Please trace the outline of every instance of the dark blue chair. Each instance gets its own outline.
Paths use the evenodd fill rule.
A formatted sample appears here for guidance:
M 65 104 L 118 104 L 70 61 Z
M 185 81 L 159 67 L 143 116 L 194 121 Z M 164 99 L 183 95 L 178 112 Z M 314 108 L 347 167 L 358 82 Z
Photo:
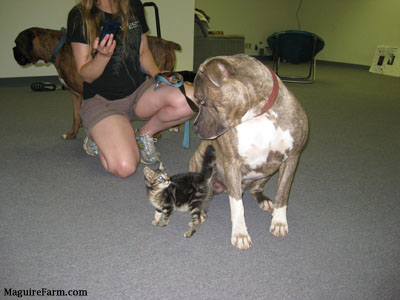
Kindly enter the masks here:
M 284 81 L 302 83 L 311 83 L 315 80 L 316 68 L 316 55 L 323 49 L 325 44 L 322 38 L 315 34 L 310 32 L 297 30 L 288 30 L 284 31 L 276 32 L 266 39 L 273 52 L 273 68 L 276 74 Z M 295 64 L 310 62 L 308 76 L 303 77 L 297 76 L 283 76 L 279 75 L 279 65 L 282 60 Z

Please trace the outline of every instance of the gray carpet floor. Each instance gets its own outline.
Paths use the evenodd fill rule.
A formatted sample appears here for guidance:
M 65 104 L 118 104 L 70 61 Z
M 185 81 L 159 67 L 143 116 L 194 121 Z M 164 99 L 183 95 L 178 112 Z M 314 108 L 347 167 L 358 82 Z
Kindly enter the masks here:
M 400 194 L 399 190 L 400 106 L 400 78 L 371 74 L 366 69 L 320 62 L 317 72 L 317 81 L 311 85 L 287 84 L 304 106 L 310 120 L 309 141 L 302 155 L 291 192 L 288 214 L 289 234 L 283 238 L 276 238 L 268 232 L 271 215 L 260 210 L 248 193 L 244 195 L 246 221 L 254 246 L 248 251 L 237 250 L 230 243 L 231 226 L 228 195 L 218 195 L 210 202 L 208 219 L 190 240 L 183 237 L 190 219 L 188 213 L 176 212 L 166 228 L 152 227 L 153 209 L 146 196 L 143 178 L 143 164 L 131 178 L 119 179 L 106 173 L 97 159 L 86 155 L 82 149 L 83 129 L 76 140 L 64 141 L 59 137 L 71 127 L 72 117 L 71 97 L 67 91 L 33 92 L 28 86 L 0 86 L 0 299 L 18 299 L 5 295 L 11 290 L 70 290 L 86 290 L 87 297 L 63 297 L 67 299 L 300 299 L 308 300 L 341 299 L 363 300 L 400 299 Z M 183 130 L 177 134 L 166 132 L 156 145 L 170 174 L 187 171 L 189 159 L 200 142 L 199 138 L 191 133 L 191 146 L 189 150 L 182 149 Z M 277 180 L 275 175 L 266 186 L 265 191 L 271 197 L 275 196 Z M 36 295 L 27 299 L 48 299 Z

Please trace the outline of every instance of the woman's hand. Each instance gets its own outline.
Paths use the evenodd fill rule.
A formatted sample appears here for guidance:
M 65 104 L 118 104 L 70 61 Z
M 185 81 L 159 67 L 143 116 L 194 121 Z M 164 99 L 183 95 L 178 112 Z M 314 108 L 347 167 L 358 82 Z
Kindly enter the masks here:
M 97 51 L 97 55 L 93 58 L 89 53 L 89 45 L 81 43 L 71 43 L 71 45 L 73 52 L 78 71 L 84 81 L 91 83 L 98 78 L 103 72 L 106 66 L 109 62 L 114 52 L 116 45 L 113 34 L 107 34 L 100 43 L 98 36 L 94 41 L 93 48 Z
M 102 41 L 100 42 L 99 43 L 100 40 L 98 36 L 94 41 L 93 48 L 98 51 L 96 52 L 99 54 L 107 57 L 111 57 L 112 56 L 116 46 L 116 41 L 112 38 L 114 38 L 114 34 L 106 34 Z

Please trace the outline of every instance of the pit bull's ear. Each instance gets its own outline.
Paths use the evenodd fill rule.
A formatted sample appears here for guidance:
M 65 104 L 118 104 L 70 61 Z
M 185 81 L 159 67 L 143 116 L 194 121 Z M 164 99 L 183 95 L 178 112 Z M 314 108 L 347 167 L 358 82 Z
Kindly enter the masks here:
M 212 83 L 218 87 L 222 87 L 224 79 L 228 78 L 230 76 L 230 72 L 228 70 L 228 66 L 221 60 L 216 59 L 216 60 L 210 62 L 208 66 L 207 67 L 207 73 L 209 78 Z

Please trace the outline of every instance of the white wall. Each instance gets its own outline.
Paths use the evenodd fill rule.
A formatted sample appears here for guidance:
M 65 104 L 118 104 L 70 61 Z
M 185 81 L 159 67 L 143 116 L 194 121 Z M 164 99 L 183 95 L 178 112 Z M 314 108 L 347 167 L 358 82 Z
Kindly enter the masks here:
M 177 62 L 175 70 L 192 70 L 193 66 L 193 46 L 194 42 L 193 38 L 194 28 L 194 9 L 195 5 L 193 0 L 142 0 L 142 2 L 154 2 L 157 6 L 159 10 L 159 16 L 162 38 L 176 42 L 180 44 L 183 50 L 176 52 L 177 56 Z M 152 35 L 157 36 L 154 11 L 153 7 L 146 7 L 146 18 L 150 28 L 149 34 Z
M 14 40 L 21 31 L 31 27 L 41 27 L 55 29 L 59 29 L 66 26 L 68 13 L 75 3 L 75 0 L 19 0 L 0 0 L 0 36 L 2 41 L 0 44 L 0 57 L 1 61 L 0 78 L 11 77 L 21 77 L 57 75 L 55 68 L 51 65 L 42 66 L 20 67 L 14 59 L 12 49 L 15 45 Z
M 301 22 L 304 30 L 310 30 L 322 36 L 326 43 L 326 48 L 319 54 L 319 59 L 338 62 L 352 63 L 364 65 L 371 65 L 377 45 L 381 44 L 391 46 L 396 46 L 400 47 L 400 0 L 382 0 L 378 1 L 374 0 L 337 0 L 333 1 L 323 0 L 305 0 L 300 15 Z
M 397 14 L 400 10 L 400 0 L 394 0 L 304 0 L 299 15 L 302 29 L 314 32 L 320 35 L 327 44 L 317 58 L 330 61 L 370 65 L 374 55 L 376 46 L 380 44 L 392 46 L 400 46 L 400 18 Z M 296 10 L 300 0 L 153 0 L 159 6 L 162 37 L 180 43 L 184 50 L 176 55 L 178 60 L 176 70 L 192 69 L 193 51 L 193 17 L 192 13 L 195 1 L 197 7 L 206 11 L 211 17 L 211 30 L 222 30 L 227 34 L 239 34 L 246 37 L 246 43 L 251 43 L 252 49 L 246 49 L 246 53 L 253 55 L 258 54 L 254 49 L 255 44 L 262 42 L 261 46 L 266 47 L 266 38 L 275 31 L 287 29 L 297 29 Z M 12 52 L 14 45 L 14 40 L 20 31 L 33 26 L 58 29 L 66 25 L 67 13 L 77 0 L 0 0 L 0 35 L 2 43 L 0 43 L 0 78 L 15 77 L 56 75 L 53 65 L 39 67 L 33 66 L 25 68 L 18 66 L 13 57 Z M 147 20 L 152 30 L 151 35 L 156 35 L 154 14 L 152 8 L 147 8 Z
M 371 64 L 377 44 L 400 47 L 400 36 L 399 32 L 400 26 L 400 0 L 304 0 L 299 13 L 301 29 L 313 32 L 321 36 L 327 44 L 317 58 L 329 61 L 367 65 Z M 252 49 L 246 49 L 246 53 L 253 55 L 257 54 L 253 46 L 261 41 L 264 47 L 266 38 L 275 31 L 290 29 L 298 29 L 296 11 L 301 0 L 196 0 L 196 7 L 205 10 L 211 17 L 211 30 L 222 30 L 227 34 L 239 34 L 245 36 L 247 43 L 252 43 Z
M 217 0 L 195 0 L 196 8 L 204 10 L 211 19 L 209 24 L 212 31 L 223 30 L 225 35 L 232 35 L 237 34 L 245 37 L 245 43 L 251 43 L 251 49 L 245 49 L 246 54 L 253 55 L 259 54 L 255 49 L 255 45 L 260 48 L 260 42 L 262 47 L 266 48 L 266 38 L 273 32 L 282 30 L 287 28 L 291 16 L 288 12 L 289 3 L 294 1 L 291 0 Z
M 19 32 L 31 27 L 41 27 L 55 29 L 66 27 L 68 11 L 78 2 L 75 0 L 0 0 L 0 35 L 1 39 L 0 48 L 0 78 L 40 76 L 48 76 L 57 75 L 54 67 L 50 64 L 39 66 L 22 67 L 17 64 L 13 57 L 12 49 L 15 45 L 14 41 Z M 179 43 L 182 47 L 182 51 L 177 53 L 177 70 L 192 69 L 193 57 L 193 20 L 194 0 L 153 0 L 157 5 L 159 9 L 162 37 Z M 154 9 L 150 7 L 146 8 L 147 18 L 149 25 L 152 30 L 151 34 L 156 36 L 155 24 Z

